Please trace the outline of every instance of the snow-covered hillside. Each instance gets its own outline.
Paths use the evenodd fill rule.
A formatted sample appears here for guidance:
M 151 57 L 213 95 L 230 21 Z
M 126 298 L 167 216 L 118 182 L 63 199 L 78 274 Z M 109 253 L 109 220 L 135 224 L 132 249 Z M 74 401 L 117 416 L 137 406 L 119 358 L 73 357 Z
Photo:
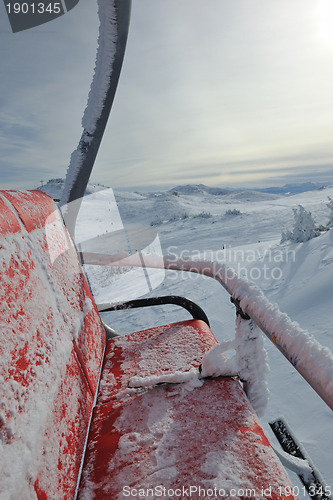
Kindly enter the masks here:
M 333 230 L 304 243 L 280 243 L 281 231 L 293 228 L 293 209 L 301 204 L 311 212 L 317 224 L 325 225 L 329 219 L 328 197 L 333 197 L 333 186 L 288 196 L 250 191 L 213 194 L 202 188 L 190 190 L 188 186 L 183 190 L 179 188 L 167 192 L 149 193 L 129 193 L 115 191 L 114 215 L 120 216 L 125 226 L 135 224 L 154 229 L 159 236 L 164 255 L 170 259 L 183 258 L 214 260 L 227 264 L 242 276 L 246 277 L 260 287 L 271 302 L 278 304 L 279 308 L 315 336 L 319 342 L 333 351 Z M 331 454 L 333 447 L 333 416 L 330 410 L 270 342 L 266 339 L 270 369 L 268 379 L 271 396 L 263 421 L 267 434 L 273 439 L 268 424 L 270 420 L 282 414 L 300 439 L 329 485 L 333 486 L 333 460 Z M 216 281 L 200 276 L 168 270 L 164 279 L 150 295 L 176 294 L 189 297 L 198 303 L 207 313 L 214 333 L 218 340 L 234 338 L 235 311 L 227 293 Z M 141 311 L 125 311 L 104 314 L 104 319 L 117 330 L 123 333 L 185 318 L 187 313 L 172 306 Z M 131 294 L 136 285 L 136 271 L 106 269 L 102 272 L 95 267 L 88 267 L 88 274 L 97 302 L 107 302 L 115 295 L 126 296 L 126 287 L 131 287 Z M 95 210 L 96 201 L 87 197 L 86 202 L 91 221 L 95 217 L 100 225 L 110 227 L 112 210 Z M 79 221 L 81 236 L 85 234 L 85 220 Z M 138 297 L 142 292 L 138 289 Z
M 61 197 L 64 187 L 64 179 L 60 178 L 53 178 L 55 179 L 50 179 L 47 183 L 41 186 L 37 187 L 37 189 L 41 190 L 52 198 L 57 201 L 61 199 Z M 104 185 L 90 183 L 86 190 L 86 195 L 88 195 L 102 190 L 107 189 Z

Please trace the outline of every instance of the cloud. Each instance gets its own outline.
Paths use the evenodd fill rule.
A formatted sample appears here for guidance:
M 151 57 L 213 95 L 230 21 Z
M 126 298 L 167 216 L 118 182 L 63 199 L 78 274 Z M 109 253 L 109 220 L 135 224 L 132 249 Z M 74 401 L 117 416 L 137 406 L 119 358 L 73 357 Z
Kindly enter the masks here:
M 2 76 L 0 83 L 1 106 L 0 139 L 2 156 L 1 169 L 2 187 L 7 187 L 7 182 L 18 187 L 33 187 L 40 182 L 41 175 L 46 179 L 65 175 L 71 152 L 75 148 L 81 134 L 81 118 L 86 102 L 93 71 L 97 39 L 97 8 L 89 3 L 83 1 L 72 11 L 64 16 L 43 26 L 15 34 L 7 33 L 4 28 L 7 20 L 4 16 L 0 20 L 0 49 Z
M 210 0 L 209 7 L 198 0 L 158 2 L 154 0 L 134 0 L 127 51 L 114 105 L 91 179 L 114 187 L 130 185 L 165 184 L 192 179 L 198 182 L 208 179 L 215 183 L 265 181 L 272 176 L 288 175 L 288 168 L 309 173 L 308 166 L 329 164 L 333 151 L 331 140 L 333 129 L 331 88 L 333 83 L 332 53 L 320 38 L 312 0 L 281 1 L 277 3 L 255 0 L 250 3 L 245 0 Z M 4 118 L 0 123 L 0 143 L 2 151 L 2 170 L 11 170 L 12 183 L 39 183 L 41 174 L 47 177 L 65 176 L 71 152 L 75 149 L 81 134 L 81 119 L 86 103 L 94 66 L 97 35 L 97 7 L 91 0 L 81 0 L 76 8 L 64 16 L 42 27 L 13 35 L 7 28 L 5 15 L 0 20 L 0 50 L 2 77 L 0 83 L 1 107 Z M 27 169 L 26 176 L 21 176 L 24 164 Z

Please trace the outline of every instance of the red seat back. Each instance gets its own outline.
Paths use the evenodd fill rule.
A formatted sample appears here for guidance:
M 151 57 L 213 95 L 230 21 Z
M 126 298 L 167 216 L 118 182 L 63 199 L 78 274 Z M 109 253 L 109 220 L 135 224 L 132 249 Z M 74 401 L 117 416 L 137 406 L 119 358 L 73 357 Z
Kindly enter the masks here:
M 105 334 L 76 254 L 56 206 L 52 200 L 41 192 L 20 192 L 0 191 L 0 322 L 1 326 L 0 365 L 0 496 L 19 499 L 32 498 L 70 498 L 74 496 L 105 343 Z

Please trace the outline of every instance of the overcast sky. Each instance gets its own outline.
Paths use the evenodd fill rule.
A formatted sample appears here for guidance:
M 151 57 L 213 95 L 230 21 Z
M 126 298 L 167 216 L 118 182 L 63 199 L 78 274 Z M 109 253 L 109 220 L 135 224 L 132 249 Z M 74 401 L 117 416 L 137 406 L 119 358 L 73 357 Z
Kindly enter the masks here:
M 204 183 L 211 186 L 264 186 L 311 180 L 333 183 L 333 0 L 180 0 L 133 0 L 130 31 L 123 69 L 113 109 L 91 180 L 113 187 L 174 186 L 183 183 Z M 97 1 L 81 0 L 68 14 L 40 27 L 12 34 L 2 1 L 0 5 L 0 56 L 1 64 L 0 122 L 1 188 L 31 188 L 51 178 L 65 176 L 71 152 L 75 149 L 81 134 L 81 121 L 93 73 L 98 32 Z

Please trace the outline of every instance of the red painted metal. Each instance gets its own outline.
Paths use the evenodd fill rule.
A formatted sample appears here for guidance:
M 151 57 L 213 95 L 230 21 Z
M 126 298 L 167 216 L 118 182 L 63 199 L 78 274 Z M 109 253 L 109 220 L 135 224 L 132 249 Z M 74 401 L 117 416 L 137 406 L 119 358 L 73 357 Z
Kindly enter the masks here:
M 34 498 L 34 489 L 38 498 L 73 498 L 75 490 L 96 388 L 105 341 L 104 331 L 73 246 L 59 247 L 59 241 L 66 242 L 66 230 L 57 217 L 57 208 L 51 199 L 40 192 L 0 192 L 1 225 L 0 244 L 0 310 L 1 332 L 0 352 L 1 372 L 0 397 L 1 405 L 0 434 L 3 445 L 3 460 L 8 457 L 1 475 L 0 488 L 14 488 L 15 494 L 8 490 L 8 498 Z M 55 241 L 58 246 L 56 260 L 51 258 Z M 13 471 L 6 471 L 7 464 L 12 467 Z M 52 233 L 53 239 L 48 237 Z
M 14 209 L 19 219 L 26 230 L 30 232 L 38 228 L 42 228 L 46 226 L 47 220 L 53 213 L 56 209 L 55 205 L 52 199 L 46 196 L 42 191 L 37 190 L 35 191 L 1 191 L 1 195 L 8 200 Z

